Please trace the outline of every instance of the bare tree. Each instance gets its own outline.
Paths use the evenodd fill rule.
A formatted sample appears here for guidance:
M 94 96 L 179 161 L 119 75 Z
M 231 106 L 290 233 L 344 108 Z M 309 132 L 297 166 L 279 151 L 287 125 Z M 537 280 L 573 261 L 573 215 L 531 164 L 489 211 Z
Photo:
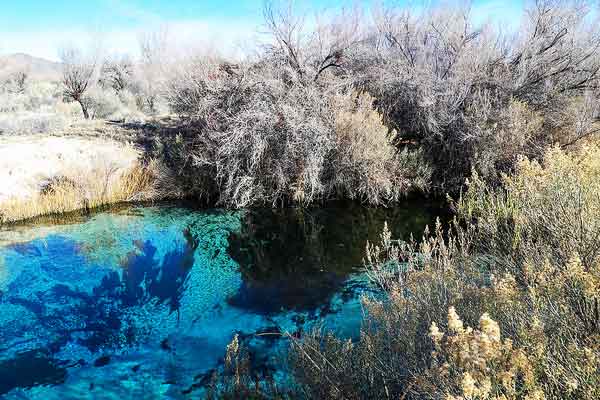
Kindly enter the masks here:
M 293 1 L 288 1 L 285 7 L 278 6 L 272 1 L 266 1 L 263 10 L 263 15 L 264 21 L 267 31 L 272 37 L 274 42 L 270 51 L 281 54 L 292 69 L 296 71 L 301 77 L 304 73 L 304 62 L 303 45 L 307 39 L 304 31 L 305 21 L 304 16 L 300 16 L 295 13 Z
M 104 65 L 102 66 L 100 82 L 102 86 L 110 87 L 118 93 L 123 90 L 127 89 L 131 84 L 133 78 L 134 66 L 129 57 L 123 57 L 118 59 L 112 59 L 105 61 Z
M 600 31 L 586 23 L 590 10 L 584 2 L 569 2 L 557 0 L 537 0 L 531 9 L 527 10 L 527 18 L 518 38 L 518 42 L 509 61 L 514 77 L 513 94 L 535 103 L 552 101 L 558 94 L 576 90 L 584 90 L 596 86 L 595 80 L 600 69 L 597 56 L 600 46 Z M 539 84 L 544 82 L 552 82 L 552 86 Z
M 266 2 L 262 12 L 267 33 L 272 37 L 273 42 L 268 49 L 271 54 L 284 59 L 286 63 L 297 73 L 300 78 L 311 77 L 313 81 L 317 81 L 324 72 L 331 69 L 343 69 L 346 57 L 351 47 L 361 40 L 361 14 L 359 8 L 343 9 L 338 15 L 322 19 L 317 16 L 314 21 L 315 29 L 308 29 L 307 17 L 297 9 L 294 2 L 290 0 L 282 3 Z
M 12 73 L 7 77 L 3 80 L 2 84 L 8 92 L 16 94 L 23 94 L 26 88 L 29 75 L 26 69 L 24 69 Z
M 314 76 L 315 82 L 326 71 L 331 69 L 346 70 L 349 59 L 349 54 L 356 45 L 363 40 L 364 36 L 363 27 L 361 22 L 364 17 L 360 8 L 355 7 L 350 9 L 344 9 L 338 14 L 324 20 L 317 18 L 315 32 L 315 37 L 313 42 L 311 51 L 313 67 L 315 69 Z
M 62 61 L 62 76 L 63 94 L 64 98 L 70 101 L 74 101 L 80 104 L 84 118 L 89 120 L 90 116 L 88 106 L 85 100 L 84 95 L 93 83 L 93 79 L 96 73 L 97 66 L 99 55 L 95 54 L 90 58 L 85 57 L 80 49 L 72 47 L 68 47 L 61 50 L 60 56 Z
M 17 92 L 20 93 L 24 93 L 25 91 L 27 81 L 28 77 L 28 73 L 25 71 L 19 71 L 14 74 L 13 79 L 14 84 Z
M 139 47 L 141 55 L 141 63 L 139 67 L 140 93 L 138 98 L 138 102 L 141 107 L 146 109 L 149 113 L 153 114 L 157 112 L 157 102 L 159 98 L 163 82 L 165 62 L 167 62 L 168 38 L 168 30 L 162 26 L 159 30 L 142 34 L 139 38 Z

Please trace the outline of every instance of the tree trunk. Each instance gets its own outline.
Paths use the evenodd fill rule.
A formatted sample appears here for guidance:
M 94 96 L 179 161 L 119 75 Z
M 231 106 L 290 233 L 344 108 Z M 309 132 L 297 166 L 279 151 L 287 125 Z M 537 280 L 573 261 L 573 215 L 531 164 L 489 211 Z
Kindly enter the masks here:
M 87 107 L 81 99 L 79 99 L 77 100 L 80 105 L 85 119 L 89 119 L 90 118 L 89 113 Z

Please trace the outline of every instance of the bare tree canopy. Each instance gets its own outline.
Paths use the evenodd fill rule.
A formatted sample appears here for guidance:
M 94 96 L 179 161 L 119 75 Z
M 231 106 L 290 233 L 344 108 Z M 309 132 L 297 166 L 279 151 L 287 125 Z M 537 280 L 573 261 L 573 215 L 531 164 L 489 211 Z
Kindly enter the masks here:
M 148 113 L 153 115 L 157 113 L 157 104 L 161 95 L 162 87 L 164 83 L 165 69 L 169 63 L 168 56 L 168 31 L 166 27 L 162 27 L 157 30 L 144 32 L 139 36 L 138 41 L 141 58 L 138 68 L 139 87 L 140 95 L 140 106 L 144 108 Z
M 491 181 L 499 182 L 501 173 L 510 171 L 520 157 L 539 158 L 550 145 L 572 146 L 599 131 L 600 25 L 594 23 L 590 9 L 584 2 L 564 0 L 539 0 L 529 4 L 518 30 L 506 33 L 491 24 L 475 25 L 469 6 L 439 6 L 422 9 L 407 8 L 386 4 L 374 7 L 370 16 L 357 7 L 311 17 L 292 1 L 267 1 L 263 10 L 264 26 L 268 39 L 257 58 L 235 64 L 212 60 L 194 64 L 169 82 L 167 96 L 173 110 L 202 122 L 204 139 L 216 131 L 222 147 L 215 154 L 223 156 L 226 151 L 245 151 L 241 159 L 225 158 L 222 181 L 233 197 L 257 183 L 259 175 L 274 171 L 271 165 L 264 170 L 253 170 L 259 159 L 270 151 L 272 157 L 291 157 L 278 153 L 285 150 L 265 139 L 284 132 L 290 127 L 302 132 L 279 140 L 288 144 L 292 140 L 301 147 L 311 142 L 312 161 L 327 164 L 329 155 L 342 150 L 332 143 L 333 122 L 339 95 L 367 92 L 390 132 L 398 132 L 392 137 L 397 153 L 419 151 L 424 170 L 433 170 L 431 181 L 436 191 L 459 191 L 473 170 Z M 317 172 L 319 177 L 304 175 L 302 183 L 312 182 L 310 193 L 326 196 L 335 191 L 318 186 L 333 172 L 310 167 L 307 160 L 296 160 L 302 167 L 293 171 Z M 253 131 L 255 139 L 270 131 L 253 153 L 249 143 L 235 142 Z M 289 176 L 283 172 L 269 182 L 289 182 Z M 203 162 L 212 157 L 205 153 L 197 158 Z M 238 178 L 228 174 L 240 170 Z
M 94 54 L 89 57 L 84 55 L 82 51 L 74 47 L 68 47 L 61 50 L 60 55 L 63 69 L 62 73 L 63 95 L 67 100 L 74 101 L 80 104 L 83 114 L 86 119 L 90 119 L 89 108 L 85 101 L 84 96 L 86 92 L 94 82 L 99 61 L 99 54 Z
M 310 22 L 315 24 L 314 29 L 309 29 L 306 16 L 300 13 L 297 9 L 296 3 L 292 1 L 282 2 L 267 1 L 263 9 L 263 15 L 266 31 L 272 39 L 272 43 L 268 46 L 267 51 L 274 57 L 283 59 L 302 79 L 307 73 L 315 82 L 322 73 L 331 68 L 343 68 L 349 49 L 361 39 L 361 23 L 362 15 L 359 8 L 344 9 L 340 14 L 325 20 L 318 18 Z
M 125 56 L 126 57 L 114 58 L 110 59 L 104 62 L 101 71 L 100 83 L 104 86 L 108 86 L 118 93 L 132 85 L 132 83 L 134 72 L 134 64 L 129 57 Z

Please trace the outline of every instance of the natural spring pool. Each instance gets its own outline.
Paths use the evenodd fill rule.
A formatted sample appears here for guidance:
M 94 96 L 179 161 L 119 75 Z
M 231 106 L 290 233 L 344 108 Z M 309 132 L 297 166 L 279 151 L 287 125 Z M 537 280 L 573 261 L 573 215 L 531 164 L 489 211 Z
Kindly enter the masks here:
M 362 315 L 359 296 L 372 289 L 361 268 L 367 240 L 376 243 L 386 220 L 395 238 L 420 237 L 426 224 L 431 224 L 441 211 L 436 205 L 414 199 L 393 208 L 367 208 L 354 204 L 338 204 L 312 209 L 198 210 L 178 205 L 132 206 L 70 219 L 59 224 L 29 224 L 0 229 L 0 399 L 37 399 L 198 398 L 213 372 L 222 366 L 226 347 L 236 333 L 247 346 L 255 372 L 284 382 L 286 374 L 282 361 L 288 341 L 277 333 L 288 332 L 299 335 L 317 324 L 348 338 L 357 335 Z

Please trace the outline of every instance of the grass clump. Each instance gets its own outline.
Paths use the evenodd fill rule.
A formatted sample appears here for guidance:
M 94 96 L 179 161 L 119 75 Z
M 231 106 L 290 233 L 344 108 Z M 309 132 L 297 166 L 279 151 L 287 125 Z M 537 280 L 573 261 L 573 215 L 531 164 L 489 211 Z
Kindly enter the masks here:
M 224 362 L 224 371 L 220 374 L 213 374 L 213 378 L 206 391 L 204 398 L 207 400 L 224 400 L 247 399 L 252 400 L 281 399 L 288 398 L 287 392 L 279 392 L 277 385 L 270 378 L 266 381 L 260 379 L 258 376 L 252 375 L 250 357 L 240 337 L 236 334 L 230 343 L 227 347 Z
M 64 171 L 63 175 L 54 177 L 47 181 L 34 196 L 26 198 L 10 198 L 0 203 L 0 223 L 8 223 L 45 215 L 60 214 L 80 210 L 85 211 L 111 204 L 125 202 L 154 200 L 166 196 L 166 192 L 161 191 L 157 182 L 162 173 L 158 164 L 151 161 L 146 167 L 138 163 L 127 169 L 117 168 L 113 166 L 99 164 L 94 166 L 90 171 L 78 169 Z

